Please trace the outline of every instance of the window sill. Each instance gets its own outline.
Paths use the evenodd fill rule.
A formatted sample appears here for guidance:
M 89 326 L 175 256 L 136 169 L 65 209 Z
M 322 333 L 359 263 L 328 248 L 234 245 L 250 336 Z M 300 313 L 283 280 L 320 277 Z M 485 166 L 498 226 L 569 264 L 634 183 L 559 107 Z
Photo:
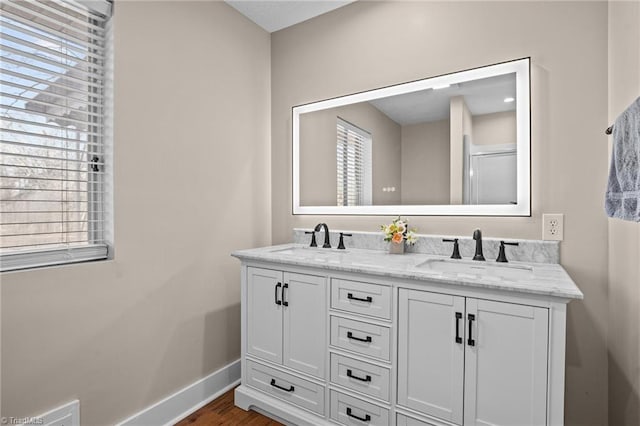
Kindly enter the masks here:
M 77 247 L 69 249 L 64 248 L 60 249 L 50 250 L 33 251 L 21 253 L 13 253 L 0 256 L 0 272 L 22 271 L 27 270 L 45 267 L 81 263 L 99 260 L 104 260 L 108 259 L 109 247 L 105 244 L 98 244 L 84 247 Z

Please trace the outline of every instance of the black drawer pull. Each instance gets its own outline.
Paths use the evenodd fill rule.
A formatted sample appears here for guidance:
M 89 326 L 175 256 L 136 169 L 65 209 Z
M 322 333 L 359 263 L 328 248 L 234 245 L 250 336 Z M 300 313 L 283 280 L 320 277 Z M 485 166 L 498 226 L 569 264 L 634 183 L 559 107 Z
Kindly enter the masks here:
M 276 380 L 272 378 L 270 384 L 272 386 L 286 392 L 294 392 L 295 389 L 293 385 L 289 385 L 291 386 L 289 388 L 285 388 L 280 386 L 276 384 Z
M 370 336 L 366 336 L 366 338 L 359 338 L 352 335 L 354 334 L 350 331 L 348 332 L 347 333 L 347 338 L 350 339 L 359 341 L 363 342 L 368 343 L 372 342 L 372 337 Z
M 462 313 L 458 312 L 456 312 L 455 315 L 455 319 L 456 325 L 455 323 L 456 333 L 455 342 L 462 345 L 463 341 L 462 337 L 460 337 L 459 332 L 459 323 L 462 318 Z
M 346 412 L 347 416 L 354 418 L 363 422 L 368 422 L 371 420 L 371 416 L 368 414 L 366 414 L 364 418 L 356 415 L 352 414 L 352 411 L 350 407 L 347 407 Z
M 289 287 L 288 283 L 285 283 L 283 287 L 282 294 L 282 305 L 285 306 L 289 306 L 288 300 L 287 302 L 285 299 L 285 292 Z
M 282 303 L 278 298 L 278 289 L 283 286 L 282 285 L 281 282 L 278 282 L 275 287 L 275 304 L 278 305 L 282 305 Z
M 468 332 L 469 337 L 467 343 L 470 346 L 475 346 L 475 341 L 472 337 L 472 330 L 473 322 L 475 319 L 475 315 L 473 314 L 468 314 L 468 320 L 469 334 Z
M 348 293 L 347 298 L 351 300 L 359 301 L 369 303 L 373 302 L 372 301 L 372 297 L 370 296 L 365 297 L 367 298 L 362 298 L 354 297 L 352 293 Z
M 371 382 L 371 377 L 370 375 L 366 375 L 366 377 L 364 378 L 353 375 L 352 371 L 351 369 L 347 369 L 347 377 L 351 378 L 364 382 Z

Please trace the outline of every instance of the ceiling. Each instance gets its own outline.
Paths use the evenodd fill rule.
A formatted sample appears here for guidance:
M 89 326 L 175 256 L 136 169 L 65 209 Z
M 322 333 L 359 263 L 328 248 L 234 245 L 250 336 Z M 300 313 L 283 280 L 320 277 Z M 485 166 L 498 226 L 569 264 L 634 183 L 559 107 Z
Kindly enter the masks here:
M 515 110 L 517 102 L 505 103 L 504 99 L 508 97 L 516 98 L 516 89 L 515 74 L 506 74 L 504 75 L 455 84 L 443 89 L 432 89 L 373 100 L 370 103 L 398 124 L 405 125 L 436 121 L 449 118 L 450 112 L 450 99 L 455 96 L 464 96 L 465 102 L 472 115 L 476 115 Z
M 356 0 L 286 0 L 282 1 L 262 0 L 225 0 L 225 2 L 237 10 L 262 28 L 271 33 L 307 20 L 323 14 L 351 3 Z

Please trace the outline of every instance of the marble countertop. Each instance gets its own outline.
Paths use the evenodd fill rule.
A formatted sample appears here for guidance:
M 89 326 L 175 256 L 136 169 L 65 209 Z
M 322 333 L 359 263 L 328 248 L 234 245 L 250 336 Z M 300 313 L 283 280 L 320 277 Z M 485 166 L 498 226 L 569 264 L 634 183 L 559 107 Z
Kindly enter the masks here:
M 363 273 L 388 278 L 408 279 L 471 287 L 550 296 L 568 299 L 583 299 L 583 294 L 563 268 L 559 264 L 547 263 L 513 262 L 501 264 L 491 260 L 484 262 L 476 262 L 469 260 L 452 260 L 445 256 L 420 253 L 406 253 L 402 255 L 393 255 L 381 250 L 353 249 L 341 250 L 333 249 L 311 248 L 301 244 L 286 244 L 274 246 L 234 251 L 231 255 L 244 261 L 254 261 L 273 262 L 290 265 L 318 268 L 344 272 Z M 494 272 L 476 274 L 473 270 L 489 270 Z

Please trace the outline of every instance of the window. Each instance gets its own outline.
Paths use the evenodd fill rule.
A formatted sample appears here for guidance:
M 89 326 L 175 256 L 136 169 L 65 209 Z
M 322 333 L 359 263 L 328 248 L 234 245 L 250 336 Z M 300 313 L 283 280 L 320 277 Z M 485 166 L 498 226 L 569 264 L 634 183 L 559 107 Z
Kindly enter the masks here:
M 353 206 L 372 205 L 372 141 L 371 134 L 339 118 L 337 122 L 337 206 Z
M 21 0 L 3 0 L 0 6 L 0 98 L 0 271 L 107 258 L 105 191 L 105 68 L 108 49 L 105 30 L 110 11 L 110 3 L 105 1 Z

